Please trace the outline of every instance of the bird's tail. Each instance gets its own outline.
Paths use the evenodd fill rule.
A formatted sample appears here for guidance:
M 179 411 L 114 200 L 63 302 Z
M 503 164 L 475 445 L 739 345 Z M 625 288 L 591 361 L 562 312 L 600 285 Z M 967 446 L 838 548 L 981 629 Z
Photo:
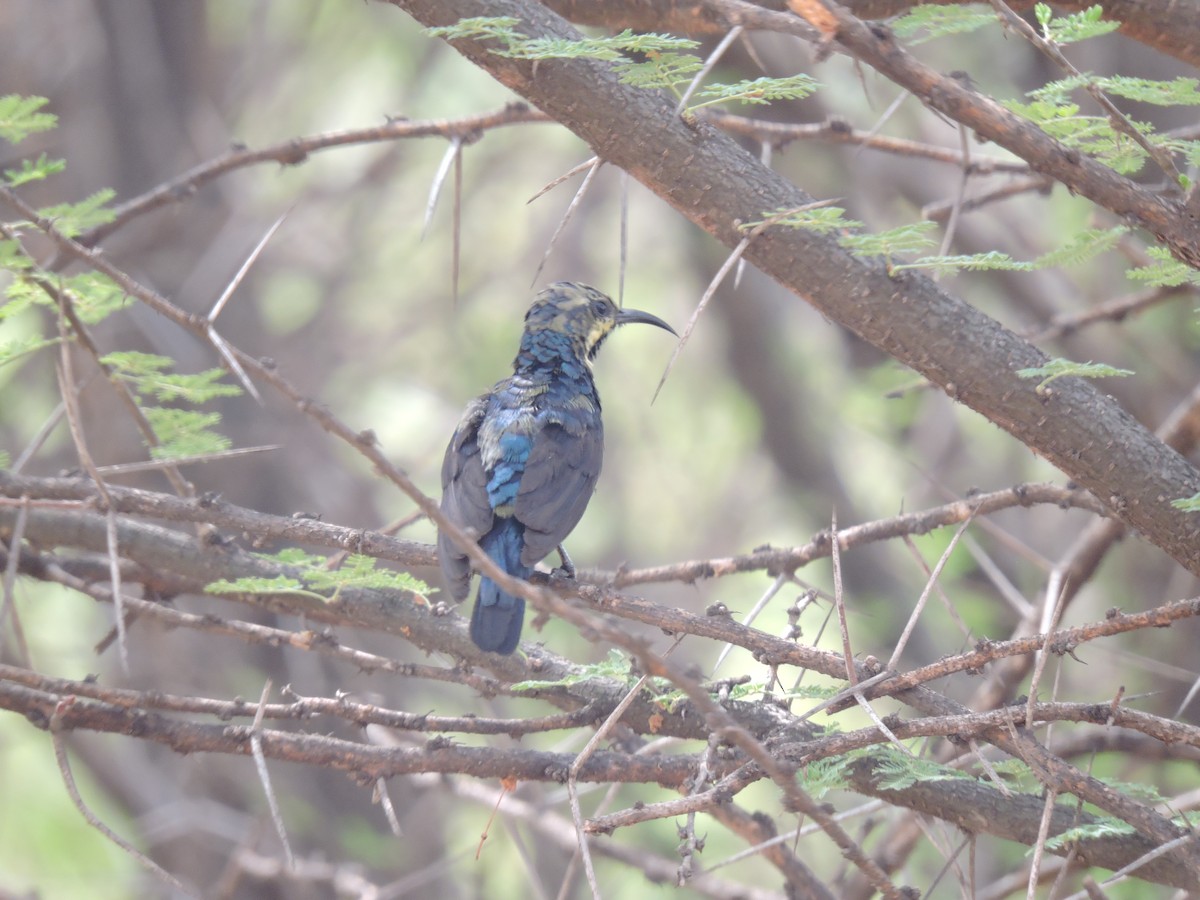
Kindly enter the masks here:
M 490 578 L 482 576 L 470 623 L 470 635 L 475 644 L 483 650 L 507 655 L 514 651 L 519 641 L 523 622 L 525 600 L 502 591 Z M 481 539 L 480 546 L 499 567 L 515 577 L 527 578 L 533 569 L 522 564 L 520 558 L 524 543 L 522 524 L 510 517 L 499 521 L 493 529 Z

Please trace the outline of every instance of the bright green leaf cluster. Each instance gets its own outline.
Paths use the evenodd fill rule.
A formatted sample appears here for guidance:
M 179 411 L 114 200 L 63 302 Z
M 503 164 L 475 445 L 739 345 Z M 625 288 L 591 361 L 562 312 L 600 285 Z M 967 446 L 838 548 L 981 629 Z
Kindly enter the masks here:
M 124 308 L 129 302 L 129 296 L 107 275 L 98 272 L 90 271 L 64 279 L 60 287 L 69 294 L 76 313 L 82 322 L 90 325 L 99 323 L 112 313 Z
M 622 83 L 641 88 L 667 90 L 681 97 L 680 87 L 688 83 L 703 67 L 703 60 L 687 52 L 699 46 L 698 41 L 657 33 L 636 33 L 629 28 L 616 35 L 575 39 L 553 38 L 531 38 L 516 29 L 520 21 L 511 17 L 475 17 L 461 20 L 453 25 L 427 29 L 430 35 L 448 40 L 492 40 L 504 45 L 491 52 L 504 57 L 532 60 L 570 59 L 594 59 L 611 63 Z M 763 78 L 731 84 L 711 84 L 699 93 L 702 100 L 695 108 L 731 101 L 761 104 L 783 99 L 796 99 L 809 96 L 819 84 L 805 74 L 780 78 Z
M 143 407 L 142 412 L 160 443 L 150 448 L 150 454 L 153 459 L 165 460 L 219 453 L 230 448 L 232 442 L 225 436 L 211 429 L 220 423 L 220 413 L 165 407 Z
M 235 385 L 218 382 L 224 374 L 222 369 L 216 368 L 193 374 L 170 373 L 165 371 L 174 365 L 174 361 L 167 357 L 135 351 L 119 351 L 102 356 L 101 362 L 110 367 L 114 375 L 130 383 L 137 394 L 143 397 L 152 397 L 159 401 L 179 400 L 193 404 L 200 404 L 221 397 L 241 395 L 241 389 Z
M 521 21 L 514 17 L 475 17 L 462 19 L 452 25 L 426 28 L 426 34 L 450 41 L 466 39 L 478 40 L 487 39 L 495 39 L 513 43 L 523 37 L 514 27 Z
M 1033 263 L 1033 268 L 1038 269 L 1079 265 L 1114 247 L 1121 237 L 1128 233 L 1129 229 L 1124 226 L 1116 226 L 1106 229 L 1088 229 L 1074 236 L 1068 243 L 1037 258 Z
M 338 569 L 328 569 L 323 566 L 307 570 L 303 576 L 306 583 L 317 590 L 336 590 L 342 588 L 351 588 L 401 591 L 424 595 L 431 592 L 430 587 L 409 573 L 395 570 L 378 568 L 376 559 L 365 555 L 350 554 Z
M 776 210 L 765 214 L 763 220 L 747 222 L 740 225 L 740 230 L 747 233 L 764 224 L 810 231 L 821 234 L 837 231 L 857 229 L 863 227 L 863 223 L 856 220 L 845 218 L 845 209 L 833 206 L 821 206 L 797 210 Z
M 1147 151 L 1127 136 L 1116 131 L 1106 117 L 1080 115 L 1079 105 L 1067 102 L 1059 103 L 1036 99 L 1027 104 L 1012 100 L 1005 101 L 1003 105 L 1016 114 L 1033 122 L 1049 135 L 1069 147 L 1075 148 L 1102 162 L 1122 174 L 1134 174 L 1143 167 Z M 1131 124 L 1148 137 L 1154 131 L 1150 125 L 1130 120 Z
M 921 221 L 904 225 L 878 233 L 862 233 L 842 235 L 838 242 L 843 248 L 862 256 L 884 256 L 890 267 L 892 262 L 899 255 L 915 253 L 937 244 L 927 233 L 937 228 L 937 223 L 929 221 Z
M 1161 106 L 1200 105 L 1200 79 L 1177 77 L 1170 81 L 1156 80 L 1119 75 L 1109 76 L 1097 76 L 1081 74 L 1051 82 L 1027 94 L 1032 98 L 1056 104 L 1064 102 L 1071 92 L 1085 87 L 1089 84 L 1096 86 L 1107 94 L 1129 100 Z
M 328 568 L 326 558 L 297 548 L 286 548 L 275 554 L 256 554 L 261 558 L 297 571 L 291 576 L 249 577 L 230 581 L 222 580 L 206 585 L 205 592 L 217 594 L 239 593 L 248 594 L 267 594 L 294 593 L 316 597 L 324 601 L 330 599 L 324 592 L 336 593 L 345 588 L 392 590 L 423 596 L 432 592 L 429 586 L 409 573 L 377 568 L 377 561 L 369 556 L 350 554 L 341 567 L 334 569 Z
M 109 370 L 111 376 L 126 382 L 139 399 L 139 404 L 152 400 L 159 402 L 176 401 L 193 404 L 203 403 L 221 397 L 240 395 L 240 387 L 218 381 L 224 374 L 221 369 L 212 369 L 193 374 L 167 372 L 175 363 L 168 357 L 134 351 L 119 351 L 102 356 L 101 361 Z M 207 455 L 228 449 L 231 444 L 228 438 L 213 430 L 220 421 L 220 413 L 177 408 L 143 405 L 141 410 L 159 442 L 149 450 L 154 459 L 168 459 Z
M 104 208 L 115 196 L 115 191 L 106 188 L 96 192 L 84 200 L 76 203 L 63 203 L 38 210 L 42 216 L 52 220 L 56 228 L 68 237 L 74 237 L 95 226 L 111 222 L 115 215 L 112 210 Z
M 654 33 L 635 33 L 627 29 L 616 35 L 575 40 L 554 38 L 526 38 L 510 40 L 509 49 L 502 51 L 496 51 L 498 55 L 526 59 L 587 58 L 612 61 L 626 58 L 626 54 L 635 53 L 649 56 L 661 53 L 675 53 L 698 46 L 697 41 Z
M 17 187 L 30 182 L 43 180 L 53 174 L 59 173 L 65 170 L 65 161 L 56 159 L 50 159 L 44 152 L 35 160 L 23 159 L 19 169 L 4 169 L 5 180 L 9 187 Z
M 1147 254 L 1154 262 L 1150 265 L 1133 268 L 1126 272 L 1126 276 L 1133 281 L 1156 287 L 1174 287 L 1190 283 L 1200 286 L 1200 272 L 1175 258 L 1165 247 L 1147 247 Z
M 805 74 L 801 73 L 789 77 L 775 78 L 764 77 L 727 84 L 711 84 L 699 92 L 698 98 L 709 98 L 690 108 L 695 109 L 723 102 L 735 101 L 750 104 L 767 104 L 774 100 L 793 99 L 801 99 L 810 95 L 819 87 L 819 82 Z
M 1103 8 L 1097 4 L 1084 11 L 1054 18 L 1051 7 L 1044 3 L 1037 3 L 1035 7 L 1035 15 L 1046 39 L 1054 44 L 1068 44 L 1110 33 L 1120 28 L 1120 21 L 1103 21 Z
M 1045 846 L 1048 850 L 1055 851 L 1063 849 L 1070 843 L 1092 839 L 1118 837 L 1135 833 L 1136 829 L 1131 825 L 1119 819 L 1112 817 L 1103 817 L 1097 821 L 1068 828 L 1059 834 L 1048 838 L 1045 842 Z
M 1187 498 L 1180 498 L 1172 501 L 1171 506 L 1186 512 L 1200 512 L 1200 493 Z
M 894 266 L 893 271 L 909 269 L 926 269 L 938 274 L 944 274 L 962 270 L 969 271 L 1031 271 L 1035 267 L 1032 262 L 1014 260 L 1009 254 L 997 251 L 989 251 L 984 253 L 949 256 L 928 257 L 919 259 L 911 263 Z
M 35 96 L 26 97 L 14 94 L 0 96 L 0 138 L 12 144 L 19 143 L 31 134 L 51 130 L 57 125 L 57 117 L 53 114 L 38 111 L 49 102 L 47 98 Z
M 286 576 L 276 576 L 272 578 L 262 577 L 245 577 L 234 580 L 219 580 L 206 585 L 205 592 L 215 594 L 299 594 L 308 595 L 312 593 L 306 590 L 299 580 Z
M 615 679 L 623 683 L 630 683 L 631 667 L 629 659 L 618 649 L 610 649 L 606 657 L 594 663 L 584 665 L 566 675 L 563 679 L 555 681 L 539 681 L 533 680 L 520 682 L 511 686 L 514 691 L 530 691 L 543 690 L 569 686 L 597 678 Z
M 689 54 L 667 52 L 655 54 L 650 58 L 640 62 L 624 59 L 617 62 L 618 79 L 623 83 L 644 89 L 659 89 L 679 93 L 679 87 L 690 82 L 695 74 L 703 67 L 703 62 L 696 56 Z
M 962 5 L 918 5 L 892 22 L 890 26 L 894 34 L 901 39 L 908 39 L 910 43 L 917 44 L 947 35 L 968 33 L 998 22 L 996 13 L 988 6 L 977 4 Z
M 1061 358 L 1056 358 L 1039 367 L 1019 369 L 1016 373 L 1021 379 L 1043 378 L 1035 389 L 1040 393 L 1053 381 L 1064 376 L 1071 376 L 1087 378 L 1116 377 L 1123 377 L 1135 374 L 1132 370 L 1116 368 L 1105 364 L 1089 362 L 1081 363 Z
M 879 776 L 878 787 L 887 790 L 903 790 L 922 782 L 950 780 L 973 780 L 973 776 L 960 770 L 926 759 L 921 759 L 889 745 L 878 748 L 870 754 L 875 761 L 875 772 Z
M 801 767 L 796 773 L 796 777 L 802 788 L 817 801 L 821 800 L 831 791 L 845 788 L 848 781 L 848 770 L 856 755 L 852 753 L 837 757 L 832 757 L 813 761 Z

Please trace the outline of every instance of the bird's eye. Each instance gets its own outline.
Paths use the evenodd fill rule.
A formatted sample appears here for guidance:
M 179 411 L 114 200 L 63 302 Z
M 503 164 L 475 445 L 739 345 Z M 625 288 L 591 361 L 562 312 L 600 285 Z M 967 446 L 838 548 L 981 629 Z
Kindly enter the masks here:
M 610 314 L 609 305 L 610 307 L 609 301 L 599 298 L 592 301 L 592 305 L 591 306 L 593 314 L 597 317 L 604 317 Z

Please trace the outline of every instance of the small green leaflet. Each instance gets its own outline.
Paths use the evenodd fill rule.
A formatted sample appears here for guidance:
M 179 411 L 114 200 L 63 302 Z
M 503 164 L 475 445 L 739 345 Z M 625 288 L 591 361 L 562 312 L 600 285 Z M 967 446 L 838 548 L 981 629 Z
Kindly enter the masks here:
M 712 84 L 702 89 L 697 96 L 704 101 L 691 106 L 693 110 L 718 103 L 734 101 L 750 104 L 768 104 L 772 101 L 784 99 L 801 99 L 810 95 L 820 86 L 816 80 L 805 74 L 801 73 L 792 76 L 780 78 L 769 78 L 765 77 L 728 84 Z
M 221 420 L 220 413 L 161 407 L 143 407 L 142 411 L 159 441 L 158 445 L 150 447 L 151 458 L 163 460 L 182 457 L 203 456 L 230 449 L 231 441 L 225 436 L 212 430 Z
M 115 191 L 106 188 L 98 191 L 86 199 L 77 203 L 64 203 L 44 208 L 39 211 L 40 215 L 52 220 L 58 230 L 68 237 L 74 237 L 93 227 L 111 222 L 115 215 L 112 210 L 103 207 L 115 197 Z
M 629 659 L 617 649 L 610 649 L 607 656 L 598 662 L 582 666 L 558 681 L 522 681 L 511 686 L 514 691 L 535 691 L 569 686 L 596 678 L 615 679 L 623 683 L 629 683 L 631 668 Z
M 1177 77 L 1170 81 L 1155 80 L 1121 75 L 1103 76 L 1081 74 L 1049 83 L 1028 93 L 1032 98 L 1055 104 L 1065 102 L 1070 94 L 1091 84 L 1111 95 L 1159 106 L 1200 105 L 1200 79 Z
M 351 588 L 404 591 L 423 595 L 431 592 L 430 587 L 407 572 L 378 568 L 376 559 L 365 555 L 350 554 L 338 569 L 325 568 L 323 559 L 321 566 L 308 569 L 302 576 L 307 584 L 317 590 L 337 590 L 341 588 Z
M 1081 264 L 1112 248 L 1130 229 L 1124 226 L 1117 226 L 1107 229 L 1088 229 L 1074 236 L 1068 243 L 1037 258 L 1033 263 L 1033 268 L 1040 269 Z
M 4 169 L 4 175 L 8 185 L 14 188 L 30 182 L 43 180 L 53 174 L 59 173 L 65 170 L 65 161 L 58 159 L 50 159 L 44 152 L 35 160 L 25 159 L 21 161 L 21 169 Z
M 803 788 L 807 792 L 816 800 L 820 800 L 831 791 L 845 787 L 847 780 L 847 770 L 855 757 L 855 753 L 842 756 L 818 760 L 802 765 L 795 775 Z
M 968 33 L 985 26 L 998 23 L 996 14 L 991 8 L 981 5 L 920 5 L 891 23 L 890 27 L 894 34 L 901 39 L 909 39 L 910 44 L 918 44 L 946 35 Z M 921 37 L 913 37 L 920 32 L 925 32 Z
M 694 55 L 667 52 L 652 54 L 644 62 L 636 62 L 626 59 L 618 60 L 615 64 L 621 83 L 644 89 L 660 89 L 678 93 L 678 87 L 691 81 L 692 77 L 703 67 L 703 61 Z
M 1103 364 L 1090 362 L 1081 363 L 1061 358 L 1056 358 L 1039 367 L 1019 369 L 1016 373 L 1018 377 L 1025 379 L 1042 378 L 1035 390 L 1041 394 L 1048 384 L 1059 378 L 1066 376 L 1073 376 L 1086 378 L 1123 377 L 1136 374 L 1130 370 L 1117 368 Z
M 1146 254 L 1155 262 L 1151 265 L 1134 268 L 1126 271 L 1126 277 L 1134 281 L 1157 287 L 1173 287 L 1189 283 L 1200 284 L 1200 272 L 1175 259 L 1165 247 L 1149 247 Z
M 474 17 L 462 19 L 452 25 L 427 28 L 426 32 L 429 36 L 442 38 L 448 41 L 467 39 L 485 39 L 492 38 L 511 42 L 525 36 L 514 30 L 520 19 L 513 17 Z
M 1103 9 L 1099 4 L 1081 12 L 1054 18 L 1052 9 L 1046 3 L 1036 3 L 1035 8 L 1035 15 L 1047 40 L 1057 44 L 1067 44 L 1110 33 L 1120 28 L 1120 21 L 1102 21 Z
M 691 49 L 699 45 L 696 41 L 654 33 L 636 33 L 628 29 L 614 36 L 573 40 L 553 38 L 527 38 L 518 34 L 519 40 L 512 40 L 508 49 L 504 51 L 496 51 L 498 55 L 527 59 L 555 59 L 588 58 L 611 61 L 624 58 L 627 52 L 649 55 Z
M 1172 507 L 1187 512 L 1200 512 L 1200 493 L 1187 498 L 1181 498 L 1171 501 Z
M 31 335 L 10 340 L 0 343 L 0 366 L 13 362 L 44 348 L 56 345 L 61 341 L 58 337 L 50 338 L 44 338 L 39 335 Z
M 306 590 L 301 582 L 287 576 L 276 576 L 272 578 L 262 577 L 246 577 L 234 580 L 219 580 L 206 585 L 204 589 L 206 593 L 217 594 L 298 594 L 315 596 L 322 600 L 327 599 L 322 596 Z
M 309 553 L 299 548 L 287 548 L 275 554 L 256 554 L 259 558 L 290 568 L 300 570 L 297 576 L 247 577 L 231 581 L 221 580 L 207 585 L 205 591 L 209 593 L 235 593 L 258 594 L 295 593 L 326 601 L 332 598 L 318 591 L 328 591 L 334 595 L 343 588 L 394 590 L 423 596 L 431 592 L 430 587 L 409 573 L 377 568 L 376 561 L 369 556 L 350 554 L 339 569 L 328 569 L 325 557 Z
M 909 269 L 927 269 L 939 274 L 962 270 L 973 271 L 1006 270 L 1013 271 L 1031 271 L 1034 267 L 1033 263 L 1015 260 L 1007 254 L 997 251 L 991 251 L 985 253 L 965 255 L 920 258 L 914 262 L 893 266 L 894 272 Z
M 738 227 L 743 233 L 749 233 L 759 226 L 766 225 L 808 230 L 820 234 L 843 230 L 847 231 L 863 227 L 863 222 L 844 218 L 845 210 L 834 206 L 812 206 L 797 210 L 780 209 L 766 213 L 763 220 L 747 222 Z
M 899 255 L 914 253 L 936 245 L 935 241 L 927 233 L 937 229 L 937 223 L 930 221 L 920 221 L 877 233 L 846 234 L 839 238 L 839 243 L 843 248 L 862 256 L 884 256 L 889 262 Z
M 85 324 L 97 324 L 111 314 L 125 307 L 130 299 L 119 286 L 106 275 L 91 270 L 66 279 L 62 286 L 68 291 L 77 314 Z
M 36 96 L 23 97 L 14 93 L 0 97 L 0 137 L 13 145 L 18 143 L 31 134 L 51 130 L 57 125 L 57 117 L 52 113 L 37 112 L 49 102 L 47 98 Z
M 115 376 L 129 382 L 138 395 L 144 398 L 152 397 L 160 402 L 175 400 L 196 404 L 203 403 L 219 397 L 237 396 L 243 392 L 239 386 L 218 382 L 226 374 L 219 367 L 192 374 L 170 373 L 163 371 L 174 365 L 174 361 L 168 357 L 134 351 L 117 351 L 103 356 L 100 361 L 111 368 Z
M 1045 843 L 1046 848 L 1050 850 L 1058 850 L 1073 842 L 1106 837 L 1116 837 L 1135 833 L 1137 829 L 1122 820 L 1111 817 L 1105 817 L 1095 822 L 1077 826 L 1067 829 L 1059 834 L 1048 838 Z M 1032 847 L 1027 853 L 1034 853 Z

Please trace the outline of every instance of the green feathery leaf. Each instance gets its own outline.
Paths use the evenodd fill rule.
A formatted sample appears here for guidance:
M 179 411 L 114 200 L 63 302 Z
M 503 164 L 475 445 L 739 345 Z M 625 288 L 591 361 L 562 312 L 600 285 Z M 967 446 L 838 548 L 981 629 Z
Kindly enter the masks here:
M 948 780 L 972 780 L 972 776 L 959 770 L 925 759 L 918 758 L 889 745 L 878 749 L 872 754 L 875 759 L 875 773 L 878 778 L 877 787 L 886 790 L 903 790 L 921 782 Z
M 777 78 L 764 77 L 727 84 L 711 84 L 702 89 L 697 96 L 704 100 L 689 108 L 693 110 L 724 102 L 739 102 L 747 104 L 768 104 L 772 101 L 786 99 L 801 99 L 810 95 L 820 86 L 818 82 L 806 74 L 800 73 L 792 76 Z
M 1061 849 L 1072 842 L 1107 837 L 1116 837 L 1133 834 L 1136 830 L 1133 826 L 1119 819 L 1111 817 L 1105 817 L 1095 822 L 1081 825 L 1067 829 L 1059 834 L 1048 838 L 1045 843 L 1046 848 L 1053 851 Z
M 1035 14 L 1042 29 L 1044 38 L 1053 43 L 1060 44 L 1072 43 L 1110 33 L 1120 28 L 1120 21 L 1103 21 L 1103 8 L 1097 4 L 1084 11 L 1054 18 L 1051 8 L 1042 2 L 1035 5 Z
M 800 767 L 796 774 L 797 779 L 803 789 L 815 799 L 820 800 L 831 791 L 844 788 L 847 782 L 847 771 L 855 757 L 854 753 L 847 755 L 814 761 Z
M 11 339 L 0 343 L 0 366 L 6 365 L 45 348 L 59 344 L 60 338 L 46 338 L 36 334 L 20 338 Z
M 426 28 L 426 34 L 450 41 L 465 39 L 497 39 L 509 43 L 523 39 L 526 36 L 516 31 L 515 27 L 521 20 L 514 17 L 475 17 L 462 19 L 452 25 Z
M 129 302 L 129 297 L 110 277 L 98 272 L 90 271 L 68 278 L 63 282 L 63 286 L 70 294 L 76 313 L 85 324 L 97 324 L 111 314 L 126 307 Z
M 837 231 L 848 231 L 863 227 L 863 222 L 844 218 L 845 210 L 835 206 L 823 206 L 797 210 L 777 210 L 765 213 L 762 220 L 747 222 L 739 226 L 739 230 L 747 234 L 756 228 L 769 222 L 771 228 L 775 226 L 806 230 L 821 234 Z
M 57 125 L 57 117 L 52 113 L 37 112 L 49 102 L 47 98 L 36 96 L 25 97 L 14 94 L 0 96 L 0 138 L 14 145 L 23 140 L 31 134 L 51 130 Z
M 883 256 L 890 262 L 898 256 L 917 252 L 937 244 L 927 233 L 937 229 L 937 223 L 929 221 L 922 221 L 908 224 L 879 233 L 867 233 L 847 234 L 839 237 L 839 243 L 843 248 L 862 256 Z
M 1081 264 L 1112 248 L 1130 229 L 1125 226 L 1116 226 L 1108 229 L 1088 229 L 1074 236 L 1068 243 L 1037 258 L 1032 264 L 1035 269 L 1062 267 Z
M 943 274 L 961 270 L 972 271 L 991 271 L 995 270 L 1018 271 L 1030 271 L 1035 267 L 1032 263 L 1015 260 L 1007 254 L 997 251 L 990 251 L 984 253 L 952 256 L 924 257 L 913 262 L 894 266 L 895 271 L 910 269 L 929 269 L 939 274 Z
M 562 680 L 552 681 L 541 681 L 533 680 L 520 682 L 510 686 L 517 691 L 534 691 L 574 685 L 595 678 L 615 679 L 623 683 L 630 683 L 631 668 L 629 659 L 619 650 L 610 649 L 606 657 L 594 663 L 585 665 L 565 676 Z
M 1200 272 L 1174 258 L 1165 247 L 1148 247 L 1147 254 L 1154 262 L 1150 265 L 1133 268 L 1126 271 L 1126 277 L 1133 281 L 1157 287 L 1173 287 L 1190 283 L 1200 285 Z
M 934 5 L 918 5 L 891 23 L 890 28 L 896 36 L 913 44 L 919 44 L 945 35 L 969 33 L 985 26 L 998 23 L 996 13 L 989 7 L 975 4 L 946 6 Z
M 430 587 L 407 572 L 378 568 L 375 558 L 357 554 L 350 554 L 338 569 L 328 569 L 323 566 L 306 571 L 303 577 L 307 584 L 317 590 L 336 590 L 342 588 L 354 588 L 388 590 L 395 590 L 421 594 L 430 593 Z
M 1089 378 L 1114 377 L 1123 377 L 1136 374 L 1130 370 L 1117 368 L 1104 364 L 1090 362 L 1081 363 L 1061 358 L 1055 358 L 1041 366 L 1017 370 L 1017 376 L 1024 379 L 1042 378 L 1035 390 L 1041 394 L 1049 384 L 1059 378 L 1066 376 Z
M 36 160 L 22 159 L 20 169 L 4 169 L 4 175 L 8 186 L 14 188 L 30 182 L 43 180 L 54 174 L 60 173 L 65 170 L 65 161 L 58 159 L 51 159 L 43 152 Z
M 214 594 L 302 594 L 306 595 L 315 593 L 306 590 L 301 582 L 294 578 L 280 575 L 273 577 L 246 577 L 233 580 L 218 580 L 205 586 L 204 592 Z M 315 595 L 324 600 L 320 595 Z
M 615 64 L 619 80 L 624 84 L 644 89 L 661 89 L 678 93 L 679 86 L 690 82 L 695 73 L 703 67 L 703 62 L 699 57 L 689 54 L 665 52 L 649 54 L 644 61 L 636 61 L 625 59 L 618 60 Z
M 115 215 L 113 211 L 103 207 L 115 197 L 115 192 L 110 189 L 102 189 L 79 203 L 64 203 L 45 208 L 39 211 L 42 216 L 52 220 L 56 228 L 68 237 L 74 237 L 91 228 L 112 221 Z
M 225 436 L 212 430 L 221 420 L 220 413 L 161 407 L 144 407 L 142 411 L 159 441 L 158 445 L 150 448 L 150 456 L 155 459 L 167 459 L 214 454 L 229 449 L 232 442 Z

